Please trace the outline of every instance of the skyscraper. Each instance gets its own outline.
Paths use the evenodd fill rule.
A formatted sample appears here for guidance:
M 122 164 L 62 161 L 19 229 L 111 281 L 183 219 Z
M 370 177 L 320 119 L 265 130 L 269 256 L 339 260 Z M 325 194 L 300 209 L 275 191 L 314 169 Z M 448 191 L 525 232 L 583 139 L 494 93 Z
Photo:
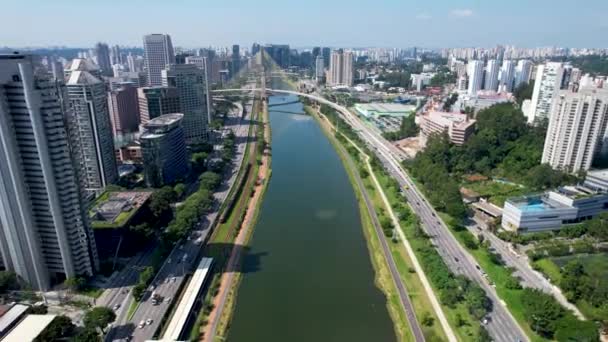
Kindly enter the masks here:
M 479 60 L 470 60 L 467 65 L 467 72 L 469 81 L 468 82 L 468 89 L 467 93 L 470 95 L 476 95 L 479 90 L 481 90 L 482 83 L 483 79 L 483 62 Z
M 519 60 L 516 67 L 515 72 L 515 78 L 514 89 L 520 86 L 524 83 L 529 83 L 532 69 L 532 62 L 528 60 Z
M 322 55 L 325 63 L 324 67 L 327 68 L 329 67 L 330 61 L 331 49 L 328 47 L 323 47 L 321 50 Z
M 207 89 L 209 89 L 211 82 L 211 69 L 212 67 L 208 57 L 198 56 L 192 56 L 186 58 L 186 64 L 193 64 L 199 69 L 203 70 L 205 77 L 205 84 L 207 85 Z M 212 119 L 211 117 L 212 113 L 212 103 L 210 91 L 205 92 L 206 97 L 207 123 L 211 123 Z
M 582 89 L 578 92 L 566 91 L 559 91 L 554 100 L 549 118 L 549 124 L 544 146 L 542 158 L 542 163 L 549 163 L 553 168 L 571 172 L 576 172 L 589 169 L 594 156 L 599 149 L 606 130 L 608 119 L 608 89 L 591 87 Z
M 505 92 L 512 92 L 513 88 L 515 72 L 515 63 L 511 60 L 504 60 L 500 71 L 500 75 L 499 90 Z
M 182 123 L 186 138 L 187 143 L 197 143 L 206 140 L 207 136 L 208 114 L 207 92 L 208 88 L 204 70 L 199 69 L 193 64 L 184 64 L 182 65 L 169 65 L 167 69 L 162 71 L 162 82 L 164 86 L 176 87 L 178 92 L 181 106 L 181 111 L 184 115 Z
M 231 72 L 232 74 L 231 76 L 233 77 L 237 75 L 240 69 L 240 62 L 241 64 L 240 55 L 240 49 L 239 45 L 233 45 L 232 48 L 232 56 L 231 54 L 232 62 L 232 68 Z
M 497 60 L 488 60 L 486 68 L 485 75 L 484 90 L 488 90 L 495 91 L 498 89 L 498 80 L 499 66 Z
M 86 70 L 72 71 L 66 83 L 69 109 L 66 118 L 71 149 L 74 157 L 78 179 L 85 199 L 89 199 L 101 193 L 107 185 L 117 182 L 118 175 L 114 150 L 114 145 L 105 84 Z
M 165 34 L 150 34 L 143 37 L 144 45 L 144 62 L 147 74 L 148 74 L 148 84 L 151 86 L 158 86 L 162 85 L 162 79 L 161 72 L 166 68 L 168 64 L 175 64 L 175 56 L 170 36 Z
M 282 68 L 286 68 L 290 66 L 290 50 L 289 45 L 281 45 L 269 44 L 264 47 L 267 54 Z
M 113 133 L 115 138 L 130 134 L 138 131 L 139 125 L 139 109 L 137 92 L 137 88 L 132 82 L 125 82 L 118 85 L 116 89 L 109 92 L 108 103 Z
M 33 57 L 21 55 L 0 55 L 0 161 L 0 241 L 0 251 L 4 267 L 16 273 L 36 290 L 48 290 L 53 284 L 60 283 L 68 277 L 92 275 L 98 264 L 95 244 L 84 209 L 81 205 L 75 170 L 70 155 L 70 150 L 64 119 L 66 109 L 60 100 L 65 96 L 62 82 L 52 82 L 50 76 L 41 73 Z
M 157 187 L 174 182 L 181 178 L 183 179 L 188 171 L 188 163 L 184 131 L 181 125 L 184 116 L 180 113 L 172 113 L 163 115 L 153 119 L 143 125 L 144 131 L 141 136 L 140 139 L 144 164 L 144 176 L 147 185 L 151 187 Z
M 124 63 L 123 58 L 120 47 L 117 45 L 113 45 L 115 46 L 112 46 L 110 55 L 111 59 L 111 63 L 112 65 L 117 64 L 122 64 Z
M 559 91 L 562 83 L 564 71 L 562 63 L 552 62 L 545 63 L 547 64 L 537 66 L 537 70 L 532 98 L 528 115 L 528 122 L 531 123 L 548 118 L 551 108 L 551 104 L 554 94 Z
M 317 55 L 315 63 L 315 75 L 317 82 L 322 82 L 324 78 L 325 74 L 324 67 L 324 61 L 322 56 L 321 55 Z
M 100 42 L 96 44 L 95 48 L 95 52 L 97 63 L 101 69 L 103 75 L 108 76 L 112 76 L 112 65 L 110 57 L 110 53 L 108 45 Z
M 145 124 L 150 120 L 165 114 L 181 112 L 181 107 L 178 90 L 174 87 L 161 87 L 145 87 L 137 89 L 138 99 L 140 124 Z
M 340 85 L 353 86 L 353 56 L 352 52 L 340 50 L 334 50 L 331 54 L 331 58 L 329 70 L 329 79 L 327 80 L 328 84 L 336 86 L 336 85 Z

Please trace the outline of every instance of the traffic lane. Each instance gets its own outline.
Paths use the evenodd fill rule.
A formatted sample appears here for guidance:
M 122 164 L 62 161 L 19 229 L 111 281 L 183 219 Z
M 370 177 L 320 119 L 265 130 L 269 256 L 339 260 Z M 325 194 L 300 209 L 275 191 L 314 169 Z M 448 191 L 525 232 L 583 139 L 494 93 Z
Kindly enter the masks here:
M 461 260 L 469 260 L 470 264 L 464 263 L 463 273 L 475 281 L 490 294 L 489 297 L 493 304 L 494 311 L 489 315 L 492 319 L 488 326 L 489 330 L 498 338 L 518 338 L 516 334 L 512 334 L 513 329 L 506 325 L 508 321 L 509 317 L 502 307 L 502 303 L 491 287 L 487 283 L 480 273 L 473 265 L 477 265 L 469 254 L 465 254 L 458 242 L 450 233 L 446 231 L 447 227 L 439 228 L 435 229 L 435 225 L 433 222 L 433 217 L 442 227 L 442 221 L 436 218 L 425 200 L 416 191 L 412 190 L 408 193 L 417 201 L 418 210 L 414 210 L 421 214 L 423 221 L 427 222 L 426 227 L 430 227 L 433 232 L 439 236 L 438 241 L 443 249 L 447 249 L 451 256 L 460 256 Z M 380 155 L 386 159 L 387 163 L 382 163 L 386 166 L 393 166 L 379 149 Z M 446 261 L 448 265 L 453 264 L 449 257 Z M 400 173 L 396 172 L 398 180 L 402 178 Z M 409 184 L 406 180 L 402 179 L 405 184 Z M 450 234 L 446 236 L 444 233 Z M 445 239 L 440 237 L 445 236 Z
M 509 340 L 518 336 L 508 333 L 512 330 L 502 322 L 509 318 L 501 313 L 502 310 L 497 307 L 502 304 L 496 298 L 492 298 L 493 288 L 490 287 L 485 279 L 475 267 L 476 263 L 456 262 L 456 258 L 459 260 L 467 260 L 467 255 L 450 241 L 449 237 L 442 235 L 443 231 L 437 227 L 433 219 L 437 220 L 424 206 L 416 212 L 422 217 L 423 223 L 433 235 L 433 241 L 442 257 L 450 269 L 457 274 L 463 274 L 480 285 L 485 290 L 493 305 L 493 310 L 487 315 L 491 318 L 487 328 L 498 340 Z M 447 256 L 441 252 L 447 251 Z

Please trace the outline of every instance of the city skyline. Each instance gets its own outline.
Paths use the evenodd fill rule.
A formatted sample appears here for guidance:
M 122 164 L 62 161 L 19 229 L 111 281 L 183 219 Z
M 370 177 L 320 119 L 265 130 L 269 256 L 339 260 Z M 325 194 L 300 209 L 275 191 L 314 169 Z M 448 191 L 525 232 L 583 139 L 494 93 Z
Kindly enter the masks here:
M 296 8 L 274 0 L 252 3 L 242 0 L 236 0 L 227 4 L 205 4 L 184 0 L 178 5 L 174 3 L 133 1 L 128 3 L 116 3 L 113 12 L 107 2 L 87 3 L 68 1 L 48 3 L 38 0 L 29 0 L 4 4 L 0 20 L 8 27 L 20 27 L 19 30 L 0 30 L 0 45 L 14 47 L 55 46 L 86 47 L 100 41 L 129 46 L 141 46 L 143 34 L 159 32 L 170 34 L 175 40 L 174 45 L 187 48 L 211 45 L 231 45 L 235 43 L 248 46 L 253 42 L 267 43 L 274 42 L 306 47 L 310 46 L 395 47 L 419 46 L 428 48 L 482 46 L 493 46 L 499 43 L 524 47 L 543 46 L 590 47 L 603 47 L 601 36 L 608 26 L 602 18 L 608 15 L 608 4 L 598 0 L 577 9 L 577 15 L 573 15 L 566 1 L 537 1 L 532 4 L 519 0 L 503 4 L 470 1 L 422 3 L 389 1 L 384 7 L 367 0 L 326 2 L 316 1 L 308 2 L 306 8 Z M 136 29 L 126 30 L 124 25 L 108 25 L 107 16 L 100 15 L 67 16 L 72 12 L 112 14 L 113 22 L 127 22 Z M 352 19 L 349 26 L 331 19 L 336 12 Z M 25 21 L 35 21 L 39 25 L 31 26 L 19 25 Z M 239 25 L 226 25 L 226 19 L 232 19 Z M 263 16 L 272 18 L 271 22 L 258 20 Z M 556 22 L 568 21 L 568 25 L 555 26 Z M 372 22 L 362 29 L 362 22 Z M 309 25 L 314 21 L 324 25 Z M 44 26 L 43 32 L 34 28 Z

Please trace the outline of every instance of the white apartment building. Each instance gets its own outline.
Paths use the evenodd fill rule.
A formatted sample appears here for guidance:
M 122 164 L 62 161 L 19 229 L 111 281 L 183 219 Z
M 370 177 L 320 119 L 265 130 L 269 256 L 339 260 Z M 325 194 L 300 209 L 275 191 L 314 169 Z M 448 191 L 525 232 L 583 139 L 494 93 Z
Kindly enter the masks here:
M 85 202 L 100 194 L 108 184 L 116 183 L 118 176 L 114 147 L 112 128 L 108 105 L 108 101 L 105 84 L 86 70 L 72 71 L 66 82 L 69 110 L 66 116 L 70 144 L 80 185 Z
M 549 163 L 553 168 L 573 172 L 589 169 L 594 156 L 599 149 L 605 134 L 608 120 L 608 89 L 590 87 L 580 89 L 579 92 L 561 91 L 555 97 L 550 115 L 548 129 L 543 150 L 542 163 Z
M 482 89 L 483 77 L 484 65 L 483 61 L 477 60 L 472 60 L 467 64 L 468 84 L 468 89 L 467 93 L 470 95 L 475 95 L 478 91 Z
M 429 85 L 431 80 L 435 74 L 436 73 L 423 73 L 419 74 L 411 74 L 410 79 L 412 83 L 412 86 L 419 92 L 424 88 L 422 87 Z
M 560 89 L 562 82 L 564 72 L 563 63 L 549 62 L 543 65 L 538 65 L 535 80 L 534 88 L 529 110 L 527 113 L 523 113 L 527 116 L 528 123 L 533 123 L 538 120 L 547 119 L 550 114 L 553 97 Z
M 65 90 L 61 82 L 55 83 L 48 75 L 39 73 L 35 56 L 12 55 L 0 55 L 0 161 L 0 244 L 0 252 L 3 266 L 17 274 L 37 290 L 47 290 L 54 284 L 78 275 L 91 275 L 98 268 L 97 253 L 93 236 L 85 211 L 81 204 L 78 185 L 69 146 L 64 119 L 67 110 L 62 103 Z
M 514 89 L 518 87 L 524 83 L 529 83 L 531 75 L 533 65 L 531 61 L 527 60 L 519 60 L 515 69 L 515 78 Z
M 499 91 L 504 92 L 512 92 L 513 88 L 515 72 L 515 63 L 511 60 L 504 60 L 500 72 Z
M 148 78 L 148 86 L 158 86 L 162 85 L 162 77 L 161 72 L 165 69 L 168 64 L 175 64 L 175 56 L 170 36 L 165 34 L 150 34 L 143 37 L 144 51 L 144 63 Z
M 337 86 L 341 85 L 344 86 L 353 86 L 354 60 L 353 52 L 340 50 L 332 51 L 330 59 L 330 66 L 328 75 L 329 77 L 327 81 L 328 85 Z
M 496 91 L 498 88 L 498 84 L 499 66 L 497 60 L 489 60 L 486 66 L 484 86 L 483 89 L 486 90 Z

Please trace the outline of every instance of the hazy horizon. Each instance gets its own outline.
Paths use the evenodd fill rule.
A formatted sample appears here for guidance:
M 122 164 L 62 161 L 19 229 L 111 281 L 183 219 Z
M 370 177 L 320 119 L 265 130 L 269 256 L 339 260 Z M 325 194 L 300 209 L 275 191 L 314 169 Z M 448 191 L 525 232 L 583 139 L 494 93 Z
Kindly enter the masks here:
M 78 48 L 90 47 L 99 41 L 120 45 L 138 47 L 142 45 L 142 36 L 149 33 L 169 33 L 175 45 L 185 48 L 239 44 L 247 47 L 252 43 L 284 43 L 294 47 L 324 46 L 405 48 L 414 46 L 426 48 L 459 47 L 492 47 L 498 44 L 525 47 L 557 46 L 575 48 L 608 48 L 605 35 L 608 30 L 608 1 L 590 0 L 573 15 L 569 0 L 541 0 L 530 2 L 523 0 L 495 3 L 468 0 L 423 2 L 389 0 L 379 4 L 371 0 L 333 1 L 310 0 L 298 3 L 270 0 L 251 2 L 244 0 L 234 0 L 223 3 L 201 3 L 194 0 L 164 1 L 133 0 L 128 2 L 109 0 L 101 2 L 66 0 L 62 1 L 25 0 L 2 5 L 0 16 L 0 46 L 17 47 L 45 47 L 62 46 Z

